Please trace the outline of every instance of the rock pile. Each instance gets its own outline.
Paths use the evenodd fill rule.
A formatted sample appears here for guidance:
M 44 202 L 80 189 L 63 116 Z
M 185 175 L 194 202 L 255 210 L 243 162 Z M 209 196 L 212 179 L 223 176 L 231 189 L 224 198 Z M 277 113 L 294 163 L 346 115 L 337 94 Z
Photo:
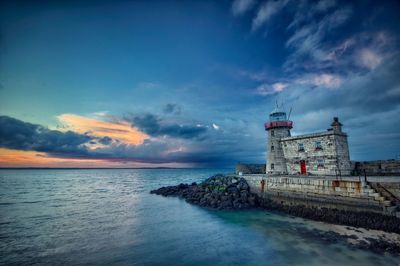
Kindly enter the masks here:
M 177 196 L 185 199 L 187 202 L 205 207 L 217 209 L 246 209 L 256 207 L 258 206 L 258 199 L 257 195 L 250 192 L 250 189 L 245 179 L 234 176 L 219 175 L 212 176 L 199 184 L 193 183 L 191 185 L 185 184 L 181 184 L 174 186 L 163 187 L 150 192 L 154 194 L 166 196 Z

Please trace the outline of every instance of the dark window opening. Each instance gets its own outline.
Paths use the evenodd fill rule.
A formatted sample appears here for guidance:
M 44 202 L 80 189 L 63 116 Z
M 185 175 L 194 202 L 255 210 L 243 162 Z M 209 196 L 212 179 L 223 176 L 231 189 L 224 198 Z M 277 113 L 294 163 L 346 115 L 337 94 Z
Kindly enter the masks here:
M 274 146 L 271 146 L 271 150 L 273 151 L 274 150 Z
M 271 164 L 271 170 L 275 169 L 274 168 L 274 164 Z
M 315 149 L 318 150 L 322 150 L 322 145 L 321 141 L 315 141 Z
M 304 144 L 303 143 L 299 143 L 298 146 L 298 151 L 304 151 Z

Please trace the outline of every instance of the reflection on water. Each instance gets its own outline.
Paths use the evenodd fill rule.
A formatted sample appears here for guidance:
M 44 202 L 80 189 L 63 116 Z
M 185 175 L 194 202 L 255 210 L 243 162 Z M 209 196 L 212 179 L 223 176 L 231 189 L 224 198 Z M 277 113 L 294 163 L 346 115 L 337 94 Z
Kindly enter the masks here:
M 172 265 L 322 265 L 399 265 L 399 258 L 350 249 L 341 243 L 329 244 L 307 232 L 314 224 L 301 219 L 260 211 L 229 212 L 208 210 L 197 207 L 175 198 L 166 198 L 148 193 L 151 189 L 183 182 L 188 183 L 199 181 L 221 170 L 191 170 L 187 169 L 175 170 L 118 170 L 0 170 L 0 240 L 0 263 L 12 265 L 27 264 L 63 264 Z

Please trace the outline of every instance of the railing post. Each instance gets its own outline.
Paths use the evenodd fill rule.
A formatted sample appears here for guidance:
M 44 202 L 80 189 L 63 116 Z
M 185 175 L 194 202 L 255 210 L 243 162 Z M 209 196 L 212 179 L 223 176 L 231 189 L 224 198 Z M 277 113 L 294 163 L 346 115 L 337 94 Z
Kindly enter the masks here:
M 364 180 L 366 184 L 367 182 L 367 178 L 366 171 L 364 168 Z

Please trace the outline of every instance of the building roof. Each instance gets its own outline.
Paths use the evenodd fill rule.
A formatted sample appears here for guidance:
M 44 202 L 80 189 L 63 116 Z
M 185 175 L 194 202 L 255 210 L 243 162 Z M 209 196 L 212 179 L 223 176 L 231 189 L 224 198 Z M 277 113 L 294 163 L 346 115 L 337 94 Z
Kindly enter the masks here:
M 332 130 L 328 130 L 328 131 L 316 133 L 306 134 L 294 136 L 286 137 L 281 139 L 281 141 L 289 141 L 299 139 L 311 138 L 315 138 L 324 136 L 335 135 L 346 136 L 347 138 L 347 134 L 342 132 L 342 133 L 335 132 Z

